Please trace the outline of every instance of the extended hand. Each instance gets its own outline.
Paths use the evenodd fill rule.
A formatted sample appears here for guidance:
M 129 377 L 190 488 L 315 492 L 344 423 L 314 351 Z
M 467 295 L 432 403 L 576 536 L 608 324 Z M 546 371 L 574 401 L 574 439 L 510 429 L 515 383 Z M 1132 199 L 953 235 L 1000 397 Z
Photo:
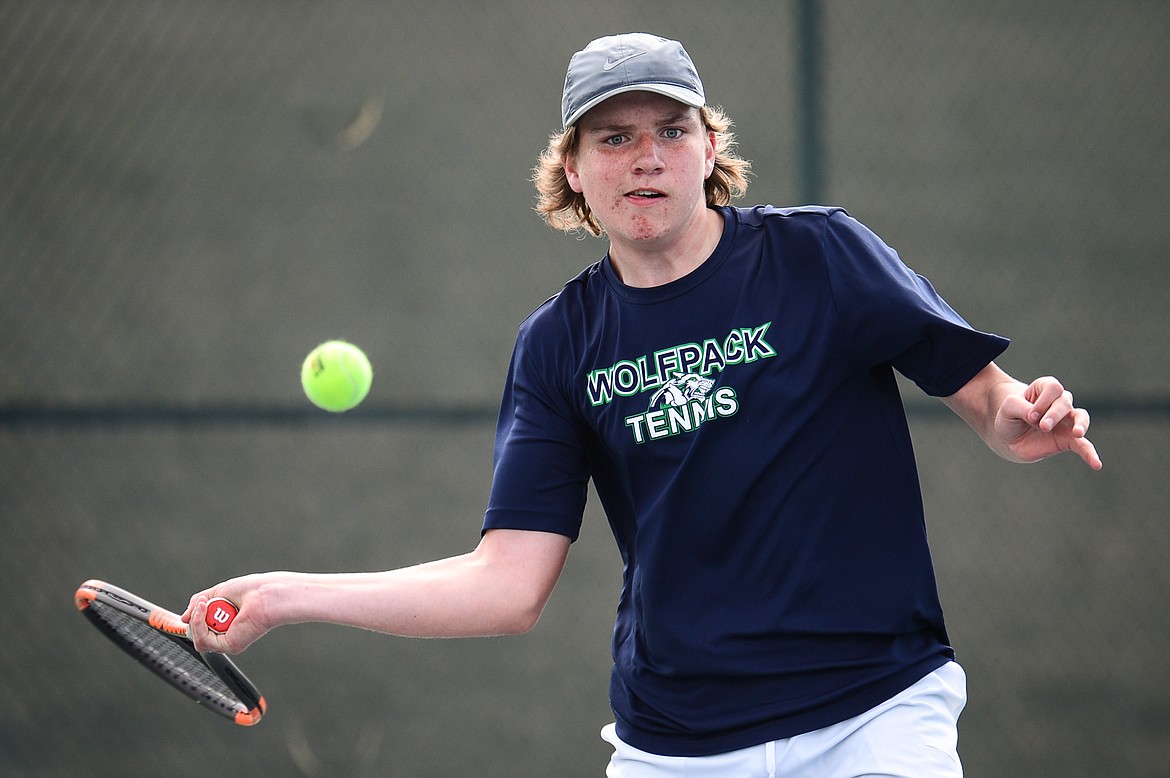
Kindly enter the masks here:
M 233 654 L 240 653 L 271 629 L 265 618 L 266 608 L 264 607 L 260 584 L 264 577 L 256 575 L 230 580 L 212 589 L 198 593 L 192 597 L 187 608 L 181 616 L 181 620 L 188 623 L 189 634 L 197 650 Z M 239 606 L 239 612 L 225 633 L 217 634 L 209 629 L 205 621 L 209 602 L 214 597 L 224 597 Z
M 1010 393 L 1003 401 L 996 416 L 994 424 L 996 434 L 1015 458 L 1024 462 L 1034 462 L 1067 451 L 1076 452 L 1093 470 L 1100 470 L 1103 464 L 1092 443 L 1085 437 L 1090 424 L 1089 413 L 1084 409 L 1075 407 L 1071 393 L 1054 377 L 1046 376 L 1035 380 L 1020 393 Z

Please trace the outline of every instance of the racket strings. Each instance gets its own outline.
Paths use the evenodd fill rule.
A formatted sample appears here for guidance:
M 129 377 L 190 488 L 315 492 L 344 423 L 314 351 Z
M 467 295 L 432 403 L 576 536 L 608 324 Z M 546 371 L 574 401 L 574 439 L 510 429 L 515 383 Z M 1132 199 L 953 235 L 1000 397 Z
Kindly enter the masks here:
M 118 645 L 164 679 L 197 702 L 207 705 L 230 719 L 248 708 L 232 690 L 210 670 L 191 645 L 182 640 L 158 631 L 143 622 L 99 601 L 94 601 L 83 612 Z

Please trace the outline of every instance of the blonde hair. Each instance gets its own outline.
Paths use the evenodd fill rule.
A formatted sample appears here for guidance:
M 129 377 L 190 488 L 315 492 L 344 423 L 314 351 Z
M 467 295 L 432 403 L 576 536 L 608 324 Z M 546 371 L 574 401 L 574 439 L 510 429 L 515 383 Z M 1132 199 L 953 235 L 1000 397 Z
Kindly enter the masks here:
M 582 194 L 572 190 L 568 183 L 564 166 L 564 160 L 578 150 L 579 136 L 575 125 L 551 135 L 547 147 L 540 155 L 532 176 L 538 195 L 535 209 L 550 227 L 568 232 L 575 232 L 583 229 L 594 236 L 601 236 L 605 230 L 593 215 Z M 746 193 L 751 162 L 738 157 L 731 119 L 720 109 L 704 106 L 700 110 L 705 130 L 715 133 L 715 163 L 713 172 L 704 183 L 707 205 L 712 206 L 729 204 Z

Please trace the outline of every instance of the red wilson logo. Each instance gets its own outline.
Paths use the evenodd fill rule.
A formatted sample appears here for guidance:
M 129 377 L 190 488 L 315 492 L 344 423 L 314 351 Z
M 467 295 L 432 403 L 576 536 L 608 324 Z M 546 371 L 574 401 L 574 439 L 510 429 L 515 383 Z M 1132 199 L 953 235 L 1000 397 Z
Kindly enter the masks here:
M 216 598 L 209 602 L 205 621 L 208 627 L 216 633 L 225 633 L 238 613 L 236 606 L 226 599 Z

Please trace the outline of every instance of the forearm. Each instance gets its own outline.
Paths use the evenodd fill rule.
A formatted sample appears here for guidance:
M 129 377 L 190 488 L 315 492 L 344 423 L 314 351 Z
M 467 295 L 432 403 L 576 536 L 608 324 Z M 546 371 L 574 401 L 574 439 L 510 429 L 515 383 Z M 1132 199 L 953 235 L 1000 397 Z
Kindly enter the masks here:
M 570 541 L 566 536 L 538 532 L 495 530 L 485 534 L 475 552 L 387 572 L 322 574 L 269 572 L 232 579 L 193 596 L 184 616 L 197 649 L 237 653 L 274 628 L 297 623 L 316 622 L 344 625 L 395 635 L 418 637 L 462 637 L 516 634 L 530 629 L 540 616 L 566 560 Z M 239 613 L 226 633 L 217 636 L 202 623 L 210 598 L 223 597 L 238 605 Z
M 512 634 L 525 631 L 533 625 L 544 602 L 534 603 L 516 587 L 510 587 L 506 576 L 501 575 L 473 553 L 386 572 L 319 574 L 291 573 L 267 573 L 257 592 L 272 626 L 311 622 L 326 622 L 408 637 L 461 637 Z

